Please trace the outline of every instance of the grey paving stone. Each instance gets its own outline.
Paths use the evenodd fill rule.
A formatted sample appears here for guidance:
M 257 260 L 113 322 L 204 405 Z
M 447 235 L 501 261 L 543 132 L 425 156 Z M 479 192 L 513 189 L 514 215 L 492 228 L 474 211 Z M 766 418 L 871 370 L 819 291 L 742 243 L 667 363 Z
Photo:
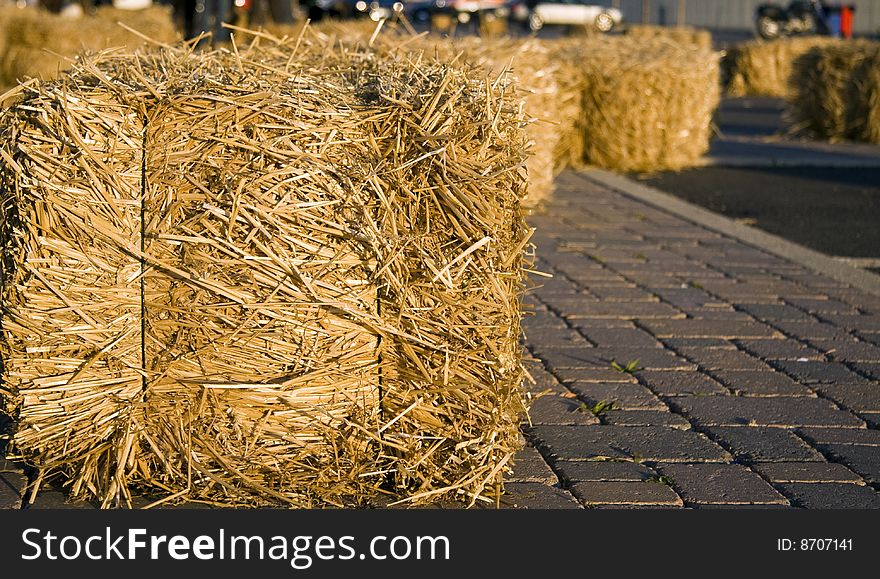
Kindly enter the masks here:
M 578 319 L 571 322 L 572 326 L 583 332 L 593 328 L 624 328 L 628 329 L 634 327 L 634 323 L 628 320 L 604 318 L 602 319 Z
M 673 489 L 664 484 L 645 482 L 592 482 L 578 482 L 572 485 L 572 492 L 582 503 L 588 506 L 621 504 L 636 505 L 657 505 L 684 506 L 683 502 Z
M 563 369 L 592 368 L 608 368 L 610 364 L 599 361 L 596 355 L 591 353 L 595 348 L 585 343 L 583 347 L 553 348 L 536 348 L 536 353 L 552 370 Z
M 868 424 L 869 428 L 876 429 L 880 429 L 880 413 L 868 412 L 859 412 L 858 415 Z
M 782 320 L 805 321 L 817 321 L 815 318 L 792 306 L 780 304 L 747 304 L 739 303 L 738 308 L 763 321 L 777 321 Z
M 841 462 L 860 475 L 869 483 L 880 483 L 880 453 L 876 446 L 835 444 L 820 444 L 818 448 L 836 461 Z
M 880 315 L 856 314 L 858 315 L 834 314 L 822 314 L 822 318 L 833 324 L 850 330 L 873 331 L 880 331 Z
M 553 373 L 562 381 L 567 384 L 578 382 L 602 382 L 609 383 L 613 382 L 630 383 L 637 383 L 636 377 L 631 374 L 617 371 L 609 367 L 603 368 L 558 368 L 552 367 Z
M 804 358 L 811 360 L 825 360 L 824 354 L 813 348 L 806 346 L 795 340 L 786 338 L 779 339 L 736 340 L 736 343 L 745 350 L 758 357 L 765 360 L 796 360 Z
M 832 428 L 799 428 L 797 431 L 799 435 L 814 444 L 854 444 L 880 447 L 880 430 L 872 429 L 856 429 L 848 428 L 844 429 Z
M 854 384 L 864 383 L 866 379 L 851 371 L 842 363 L 811 361 L 787 361 L 783 360 L 774 362 L 775 366 L 799 382 L 805 384 L 823 383 Z
M 830 299 L 796 298 L 790 298 L 786 297 L 785 301 L 789 304 L 804 310 L 809 313 L 858 313 L 851 305 L 838 300 Z
M 658 302 L 659 298 L 651 293 L 637 287 L 600 287 L 591 287 L 590 291 L 601 300 L 608 302 Z
M 666 409 L 664 410 L 617 410 L 604 414 L 602 418 L 604 423 L 612 425 L 635 426 L 666 426 L 674 428 L 687 430 L 691 428 L 691 424 L 685 418 Z
M 775 321 L 773 325 L 786 334 L 799 339 L 819 338 L 832 339 L 847 338 L 851 334 L 844 329 L 827 323 L 822 323 L 795 321 Z
M 735 458 L 752 462 L 759 461 L 824 461 L 823 456 L 790 431 L 778 428 L 742 426 L 743 427 L 712 427 L 706 429 L 711 438 L 719 442 L 733 454 Z
M 643 464 L 627 461 L 569 461 L 559 460 L 554 464 L 566 481 L 571 482 L 578 482 L 593 481 L 610 482 L 619 481 L 642 482 L 657 475 L 656 471 Z
M 697 372 L 665 371 L 655 371 L 645 370 L 637 373 L 638 378 L 659 396 L 710 395 L 727 395 L 731 393 L 717 381 L 704 374 Z
M 539 327 L 537 331 L 530 331 L 525 333 L 523 341 L 536 356 L 543 357 L 542 353 L 555 350 L 562 350 L 570 348 L 587 348 L 592 347 L 592 344 L 586 340 L 575 329 L 565 329 L 565 330 L 553 328 L 549 329 Z
M 27 506 L 28 509 L 34 509 L 38 510 L 49 509 L 96 509 L 97 507 L 92 503 L 81 500 L 72 500 L 63 492 L 59 490 L 41 490 L 37 495 L 33 504 Z
M 505 493 L 502 497 L 501 504 L 503 508 L 534 509 L 574 509 L 582 507 L 572 495 L 562 489 L 544 484 L 524 482 L 505 483 Z
M 637 361 L 639 369 L 664 370 L 691 370 L 696 369 L 695 365 L 662 348 L 649 347 L 645 348 L 640 347 L 618 346 L 619 347 L 572 348 L 564 350 L 554 350 L 548 353 L 546 360 L 552 368 L 590 368 L 611 369 L 614 362 L 625 367 L 630 361 Z
M 630 320 L 637 319 L 643 320 L 652 319 L 670 319 L 681 318 L 685 317 L 680 311 L 667 304 L 650 302 L 598 302 L 585 304 L 582 300 L 561 302 L 563 300 L 557 300 L 552 303 L 552 307 L 562 314 L 566 319 L 573 320 L 581 318 L 606 318 Z
M 661 288 L 654 291 L 660 298 L 678 308 L 682 308 L 703 307 L 707 305 L 719 305 L 725 303 L 718 300 L 702 290 L 691 287 L 677 288 Z
M 681 320 L 646 320 L 642 324 L 649 332 L 660 338 L 689 337 L 734 339 L 739 338 L 764 338 L 781 337 L 777 331 L 766 325 L 755 322 L 724 322 L 709 320 L 683 319 Z
M 759 359 L 739 350 L 690 348 L 678 351 L 688 359 L 697 364 L 703 369 L 710 370 L 763 370 L 768 371 L 772 369 Z
M 668 399 L 670 406 L 704 426 L 743 426 L 747 425 L 796 427 L 805 426 L 846 427 L 861 428 L 865 424 L 854 415 L 838 408 L 829 401 L 818 398 L 794 397 L 775 398 L 737 397 L 713 396 L 715 397 L 677 397 Z
M 664 427 L 636 427 L 603 425 L 599 426 L 536 426 L 530 430 L 541 446 L 557 458 L 564 460 L 589 460 L 601 457 L 669 462 L 728 461 L 733 458 L 719 446 L 700 433 Z
M 880 493 L 869 487 L 843 483 L 829 482 L 831 483 L 779 483 L 775 485 L 780 491 L 791 499 L 793 504 L 802 508 L 815 509 L 880 509 Z
M 810 344 L 828 355 L 828 357 L 836 361 L 843 362 L 873 362 L 880 361 L 880 346 L 864 341 L 856 341 L 855 338 L 846 340 L 820 340 L 818 339 L 810 340 Z
M 733 341 L 719 338 L 663 338 L 662 343 L 667 347 L 677 351 L 681 349 L 695 348 L 736 350 L 737 347 Z
M 614 402 L 616 408 L 621 410 L 644 409 L 658 409 L 667 410 L 666 406 L 648 389 L 638 384 L 616 383 L 593 383 L 575 382 L 570 385 L 572 390 L 592 404 L 602 401 Z
M 568 398 L 555 394 L 538 397 L 532 404 L 529 410 L 529 418 L 532 424 L 539 425 L 562 425 L 597 424 L 601 421 L 591 413 L 581 410 L 582 401 L 572 398 Z
M 17 509 L 21 508 L 26 485 L 27 485 L 27 479 L 23 474 L 14 472 L 4 472 L 0 474 L 0 509 Z
M 840 463 L 816 462 L 764 462 L 753 464 L 752 468 L 768 480 L 775 483 L 798 483 L 833 482 L 855 484 L 864 484 L 863 479 Z
M 673 479 L 673 486 L 687 503 L 704 504 L 789 504 L 787 500 L 758 475 L 744 466 L 737 464 L 703 464 L 657 464 L 657 470 Z
M 876 381 L 880 381 L 880 363 L 855 363 L 851 365 L 856 371 L 865 376 L 870 380 Z
M 550 391 L 557 394 L 566 394 L 568 390 L 554 375 L 543 368 L 543 366 L 527 365 L 526 367 L 527 371 L 533 380 L 525 379 L 523 385 L 525 391 L 534 394 Z
M 13 462 L 4 458 L 2 454 L 0 454 L 0 473 L 4 473 L 8 472 L 13 473 L 23 473 L 24 469 L 20 463 Z
M 627 347 L 638 347 L 659 348 L 663 346 L 652 336 L 648 333 L 634 327 L 630 328 L 587 328 L 580 329 L 584 336 L 592 343 L 600 347 L 619 347 L 624 344 Z
M 845 407 L 858 412 L 880 412 L 880 384 L 865 383 L 863 384 L 818 384 L 813 387 L 823 396 L 831 399 Z
M 515 455 L 511 474 L 508 479 L 511 482 L 532 482 L 553 485 L 558 483 L 558 478 L 537 449 L 530 445 L 524 447 Z
M 796 382 L 786 375 L 769 369 L 765 371 L 741 370 L 724 371 L 720 370 L 713 371 L 712 375 L 725 386 L 737 394 L 748 396 L 805 396 L 814 397 L 815 395 L 809 388 Z

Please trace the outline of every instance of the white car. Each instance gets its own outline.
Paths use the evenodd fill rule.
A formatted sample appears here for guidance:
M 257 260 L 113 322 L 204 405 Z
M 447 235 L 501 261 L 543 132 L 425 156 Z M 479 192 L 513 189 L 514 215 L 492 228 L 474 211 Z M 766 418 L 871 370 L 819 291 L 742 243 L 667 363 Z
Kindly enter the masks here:
M 583 0 L 525 0 L 515 3 L 511 8 L 511 13 L 515 19 L 528 23 L 529 28 L 534 31 L 540 30 L 546 24 L 579 25 L 592 26 L 600 32 L 608 32 L 622 23 L 623 16 L 620 10 L 615 8 L 589 3 Z

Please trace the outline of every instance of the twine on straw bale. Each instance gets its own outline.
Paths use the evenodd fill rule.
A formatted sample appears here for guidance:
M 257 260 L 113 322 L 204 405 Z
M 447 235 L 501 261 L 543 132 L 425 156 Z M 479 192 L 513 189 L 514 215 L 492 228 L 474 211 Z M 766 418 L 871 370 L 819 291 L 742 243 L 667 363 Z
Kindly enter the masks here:
M 141 484 L 175 497 L 221 504 L 318 506 L 367 504 L 380 496 L 415 502 L 462 496 L 473 502 L 493 493 L 519 444 L 518 424 L 522 415 L 519 325 L 525 249 L 530 233 L 523 220 L 525 121 L 506 73 L 488 81 L 464 65 L 448 65 L 414 53 L 323 43 L 317 34 L 286 41 L 259 34 L 259 44 L 204 54 L 173 47 L 139 54 L 107 53 L 84 59 L 58 81 L 25 88 L 20 102 L 2 114 L 2 313 L 3 394 L 8 411 L 19 419 L 13 447 L 46 474 L 64 473 L 74 495 L 98 498 L 105 507 L 129 501 L 131 489 Z
M 863 41 L 828 44 L 808 51 L 795 62 L 791 83 L 791 110 L 795 130 L 802 130 L 815 137 L 834 141 L 849 140 L 880 143 L 880 43 Z

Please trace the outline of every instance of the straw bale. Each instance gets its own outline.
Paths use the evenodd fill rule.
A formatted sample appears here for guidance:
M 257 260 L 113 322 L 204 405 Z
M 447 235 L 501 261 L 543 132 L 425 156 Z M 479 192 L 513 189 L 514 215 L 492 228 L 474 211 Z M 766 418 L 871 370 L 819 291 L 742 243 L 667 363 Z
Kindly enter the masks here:
M 435 54 L 442 60 L 459 60 L 481 68 L 488 77 L 494 77 L 507 72 L 514 78 L 520 91 L 524 109 L 530 118 L 526 131 L 531 143 L 526 166 L 528 177 L 528 191 L 523 202 L 529 208 L 537 207 L 551 196 L 555 177 L 568 163 L 559 162 L 561 129 L 563 120 L 572 114 L 570 108 L 577 105 L 559 90 L 561 63 L 553 58 L 553 53 L 547 44 L 535 38 L 487 38 L 467 37 L 437 41 L 437 37 L 427 36 L 418 39 L 412 46 L 423 48 L 427 54 Z
M 292 41 L 262 41 L 249 48 L 198 54 L 176 47 L 136 54 L 107 52 L 81 62 L 57 81 L 24 88 L 22 101 L 1 114 L 2 154 L 0 205 L 3 389 L 6 407 L 19 421 L 12 445 L 44 474 L 64 473 L 75 495 L 100 498 L 104 507 L 125 503 L 133 486 L 146 485 L 171 497 L 238 505 L 348 506 L 368 503 L 380 494 L 412 502 L 492 495 L 519 444 L 518 424 L 522 414 L 519 324 L 525 248 L 530 233 L 523 220 L 525 120 L 506 74 L 490 80 L 463 65 L 448 65 L 414 53 L 325 44 L 320 34 Z
M 707 50 L 713 50 L 713 40 L 711 32 L 707 30 L 688 26 L 665 26 L 633 24 L 624 28 L 624 34 L 635 39 L 645 40 L 664 39 L 669 41 Z
M 623 36 L 600 38 L 583 42 L 563 41 L 556 45 L 558 59 L 577 63 L 577 72 L 572 84 L 582 90 L 581 112 L 575 126 L 576 135 L 583 145 L 583 157 L 586 162 L 613 170 L 632 171 L 676 170 L 694 165 L 708 149 L 713 114 L 720 100 L 719 69 L 719 53 L 662 39 L 640 40 Z
M 791 111 L 796 130 L 803 130 L 815 137 L 833 141 L 850 140 L 880 143 L 880 43 L 863 41 L 830 44 L 810 50 L 796 61 L 792 78 Z
M 799 57 L 816 47 L 838 44 L 844 41 L 828 37 L 811 36 L 779 39 L 768 41 L 758 40 L 741 43 L 729 49 L 724 57 L 725 83 L 727 93 L 732 96 L 762 96 L 782 98 L 789 96 L 794 63 Z
M 82 50 L 100 50 L 110 47 L 138 47 L 145 43 L 144 39 L 120 26 L 120 22 L 158 42 L 175 42 L 178 37 L 170 7 L 157 5 L 143 10 L 133 11 L 102 7 L 97 10 L 96 15 L 74 19 L 63 17 L 37 8 L 9 9 L 2 14 L 5 31 L 5 37 L 0 54 L 0 84 L 10 86 L 27 77 L 52 78 L 71 65 L 75 56 Z

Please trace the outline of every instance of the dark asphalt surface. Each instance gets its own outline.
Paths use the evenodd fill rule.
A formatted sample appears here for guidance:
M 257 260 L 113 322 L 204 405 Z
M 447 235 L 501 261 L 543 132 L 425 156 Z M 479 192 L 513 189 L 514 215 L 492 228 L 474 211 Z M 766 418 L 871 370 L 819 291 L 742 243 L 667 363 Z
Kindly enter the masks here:
M 704 167 L 681 172 L 634 176 L 641 182 L 731 218 L 745 220 L 748 224 L 829 255 L 880 259 L 880 168 L 802 167 Z M 719 130 L 724 136 L 762 138 L 784 133 L 786 126 L 781 116 L 784 108 L 781 102 L 771 99 L 729 99 L 722 105 L 718 117 Z

